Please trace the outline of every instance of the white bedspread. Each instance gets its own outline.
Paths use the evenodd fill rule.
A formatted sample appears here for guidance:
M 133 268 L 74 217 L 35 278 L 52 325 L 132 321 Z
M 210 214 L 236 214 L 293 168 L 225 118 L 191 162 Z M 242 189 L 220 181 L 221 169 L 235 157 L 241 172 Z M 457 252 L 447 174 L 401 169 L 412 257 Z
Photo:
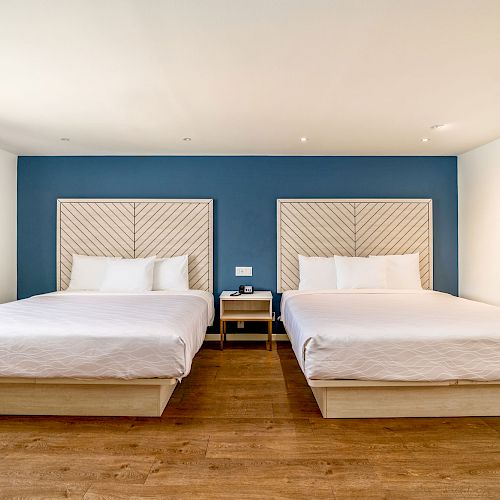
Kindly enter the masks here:
M 290 291 L 283 294 L 281 311 L 283 320 L 299 363 L 306 376 L 311 379 L 338 379 L 424 381 L 438 381 L 458 379 L 483 381 L 500 380 L 500 308 L 459 298 L 441 292 L 394 290 L 334 290 L 322 292 Z
M 0 305 L 0 377 L 63 377 L 89 379 L 94 378 L 183 378 L 190 372 L 193 357 L 202 345 L 207 327 L 213 320 L 213 297 L 210 293 L 199 291 L 183 292 L 151 292 L 140 294 L 119 294 L 58 292 Z

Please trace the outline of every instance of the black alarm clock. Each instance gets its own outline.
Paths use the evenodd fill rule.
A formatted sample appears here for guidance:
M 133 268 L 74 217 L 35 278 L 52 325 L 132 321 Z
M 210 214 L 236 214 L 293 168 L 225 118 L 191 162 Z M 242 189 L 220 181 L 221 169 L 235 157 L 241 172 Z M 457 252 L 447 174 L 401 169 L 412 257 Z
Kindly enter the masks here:
M 249 285 L 240 285 L 239 288 L 239 293 L 242 294 L 253 294 L 254 290 L 253 291 L 253 286 Z

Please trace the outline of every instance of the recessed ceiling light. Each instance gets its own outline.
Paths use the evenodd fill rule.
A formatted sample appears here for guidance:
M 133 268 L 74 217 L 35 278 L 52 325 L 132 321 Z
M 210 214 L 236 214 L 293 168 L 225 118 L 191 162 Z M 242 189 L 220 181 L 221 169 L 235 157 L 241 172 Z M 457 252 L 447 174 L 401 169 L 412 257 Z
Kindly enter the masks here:
M 192 138 L 190 137 L 184 137 L 182 140 L 186 142 L 188 142 L 192 140 Z
M 301 137 L 300 139 L 301 143 L 302 141 L 303 143 L 308 141 L 308 138 L 306 137 Z
M 67 137 L 63 137 L 59 139 L 64 142 L 69 142 L 70 140 L 71 139 Z
M 423 138 L 422 137 L 421 142 L 429 142 L 429 138 Z
M 445 127 L 447 125 L 445 124 L 435 124 L 431 126 L 430 129 L 435 130 L 437 130 Z

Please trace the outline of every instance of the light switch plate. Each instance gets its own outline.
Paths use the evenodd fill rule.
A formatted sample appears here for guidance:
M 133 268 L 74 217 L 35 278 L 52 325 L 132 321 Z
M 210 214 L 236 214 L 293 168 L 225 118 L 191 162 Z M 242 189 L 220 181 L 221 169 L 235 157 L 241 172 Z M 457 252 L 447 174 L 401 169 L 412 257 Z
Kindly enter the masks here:
M 235 270 L 235 276 L 252 276 L 253 272 L 253 268 L 251 267 L 236 267 Z

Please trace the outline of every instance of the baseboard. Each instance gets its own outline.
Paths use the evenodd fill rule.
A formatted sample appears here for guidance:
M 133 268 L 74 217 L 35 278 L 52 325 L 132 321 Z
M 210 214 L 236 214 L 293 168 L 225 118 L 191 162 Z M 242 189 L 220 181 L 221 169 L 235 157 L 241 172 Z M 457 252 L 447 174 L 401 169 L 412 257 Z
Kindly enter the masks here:
M 267 334 L 253 333 L 228 333 L 226 336 L 226 340 L 231 341 L 267 341 Z M 273 341 L 289 341 L 288 335 L 284 334 L 272 334 Z M 206 334 L 205 339 L 207 341 L 220 341 L 220 334 Z

